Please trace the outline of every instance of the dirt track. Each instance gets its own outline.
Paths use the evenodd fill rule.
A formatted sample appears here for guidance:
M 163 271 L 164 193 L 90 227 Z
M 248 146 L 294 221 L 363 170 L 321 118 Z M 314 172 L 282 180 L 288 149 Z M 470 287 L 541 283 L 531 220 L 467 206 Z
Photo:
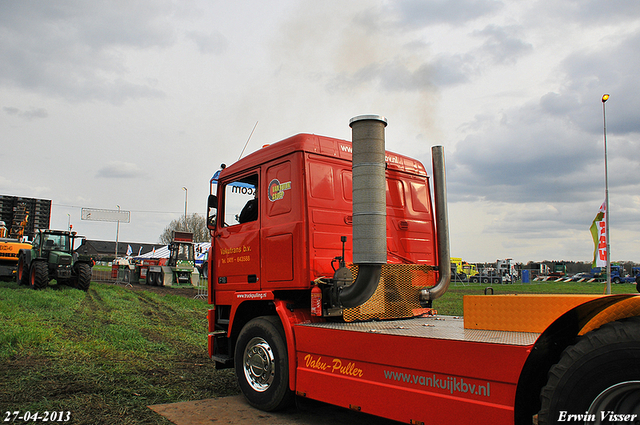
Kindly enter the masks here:
M 396 425 L 401 423 L 306 399 L 297 398 L 296 405 L 279 412 L 263 412 L 250 407 L 242 395 L 211 399 L 149 406 L 152 410 L 168 419 L 177 425 L 242 424 L 315 425 Z

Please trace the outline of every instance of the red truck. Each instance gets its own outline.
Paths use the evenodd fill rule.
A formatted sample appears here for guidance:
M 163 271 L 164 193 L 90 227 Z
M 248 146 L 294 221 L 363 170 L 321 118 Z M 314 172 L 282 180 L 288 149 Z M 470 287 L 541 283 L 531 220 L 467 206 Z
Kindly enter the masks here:
M 450 266 L 444 155 L 442 147 L 433 147 L 433 200 L 426 168 L 417 160 L 385 150 L 385 117 L 366 115 L 351 119 L 352 142 L 302 133 L 270 145 L 221 170 L 212 182 L 207 221 L 212 235 L 209 268 L 208 352 L 218 368 L 234 367 L 243 394 L 251 405 L 268 412 L 286 406 L 296 395 L 411 424 L 522 424 L 617 419 L 637 422 L 640 412 L 640 300 L 637 296 L 549 295 L 467 296 L 464 300 L 464 318 L 438 316 L 433 308 L 449 286 Z

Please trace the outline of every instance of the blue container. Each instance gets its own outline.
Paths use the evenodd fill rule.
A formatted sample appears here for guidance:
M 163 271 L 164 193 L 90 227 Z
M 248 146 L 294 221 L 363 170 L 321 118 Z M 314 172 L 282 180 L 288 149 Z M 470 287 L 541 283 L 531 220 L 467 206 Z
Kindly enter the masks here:
M 530 270 L 524 269 L 526 270 L 522 270 L 522 283 L 530 283 Z

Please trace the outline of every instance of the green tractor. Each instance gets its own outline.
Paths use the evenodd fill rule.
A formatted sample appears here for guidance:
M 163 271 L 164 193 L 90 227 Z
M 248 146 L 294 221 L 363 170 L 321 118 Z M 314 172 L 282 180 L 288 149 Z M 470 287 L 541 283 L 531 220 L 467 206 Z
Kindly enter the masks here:
M 23 249 L 19 250 L 17 280 L 20 285 L 28 285 L 34 289 L 46 288 L 50 280 L 55 279 L 58 284 L 68 285 L 84 291 L 89 289 L 92 270 L 92 263 L 91 259 L 73 252 L 73 247 L 75 239 L 84 237 L 77 236 L 76 232 L 52 230 L 38 230 L 34 238 L 31 249 Z

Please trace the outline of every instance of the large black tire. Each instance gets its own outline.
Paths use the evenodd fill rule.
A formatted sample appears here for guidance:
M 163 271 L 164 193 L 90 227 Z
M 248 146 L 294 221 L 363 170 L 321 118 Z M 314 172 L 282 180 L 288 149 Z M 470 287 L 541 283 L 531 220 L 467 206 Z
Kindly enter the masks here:
M 30 274 L 30 287 L 33 289 L 42 289 L 47 287 L 49 283 L 49 279 L 47 265 L 44 261 L 33 261 L 31 265 Z
M 550 369 L 547 384 L 541 391 L 541 409 L 538 415 L 538 424 L 545 425 L 569 420 L 568 415 L 593 415 L 598 421 L 602 419 L 601 415 L 611 411 L 618 415 L 627 414 L 637 414 L 635 421 L 618 423 L 638 423 L 640 416 L 640 318 L 635 317 L 610 323 L 581 337 L 576 344 L 567 348 L 563 353 L 559 362 Z M 581 423 L 601 423 L 591 420 L 582 420 Z
M 75 284 L 75 288 L 80 290 L 87 291 L 89 288 L 91 280 L 92 270 L 90 265 L 85 263 L 80 263 L 76 265 L 77 274 Z
M 29 269 L 26 263 L 26 258 L 25 260 L 24 255 L 20 255 L 19 258 L 17 272 L 16 276 L 18 285 L 29 285 Z
M 283 327 L 277 316 L 264 316 L 253 319 L 244 326 L 240 333 L 235 349 L 235 369 L 240 387 L 249 404 L 263 411 L 274 411 L 284 408 L 293 401 L 293 393 L 289 388 L 289 370 L 287 352 Z
M 201 273 L 205 279 L 208 279 L 208 261 L 206 261 L 202 264 Z

